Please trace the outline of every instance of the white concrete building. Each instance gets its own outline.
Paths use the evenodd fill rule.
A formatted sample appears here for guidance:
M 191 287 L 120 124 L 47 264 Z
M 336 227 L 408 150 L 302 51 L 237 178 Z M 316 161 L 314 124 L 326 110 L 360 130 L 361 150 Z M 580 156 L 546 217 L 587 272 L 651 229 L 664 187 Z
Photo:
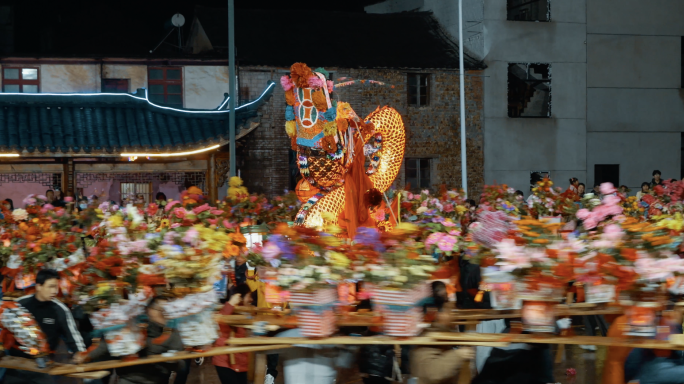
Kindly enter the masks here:
M 482 58 L 487 66 L 485 73 L 485 183 L 505 183 L 529 193 L 532 171 L 547 171 L 560 187 L 566 187 L 570 177 L 576 177 L 587 184 L 588 191 L 597 182 L 609 181 L 629 186 L 635 193 L 642 181 L 650 181 L 653 169 L 659 169 L 665 178 L 681 178 L 684 117 L 683 62 L 684 2 L 680 0 L 655 0 L 646 2 L 635 0 L 464 0 L 464 47 L 471 56 Z M 368 13 L 431 11 L 449 33 L 458 38 L 458 0 L 389 0 L 365 8 Z

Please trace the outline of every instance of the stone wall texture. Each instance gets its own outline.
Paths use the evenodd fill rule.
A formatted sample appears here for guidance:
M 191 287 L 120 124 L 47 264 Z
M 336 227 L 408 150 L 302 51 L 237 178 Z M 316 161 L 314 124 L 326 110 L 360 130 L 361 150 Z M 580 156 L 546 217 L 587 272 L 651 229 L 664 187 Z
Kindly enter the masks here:
M 429 104 L 421 107 L 409 106 L 407 98 L 407 72 L 399 70 L 327 68 L 335 80 L 344 77 L 382 81 L 388 85 L 357 84 L 337 89 L 333 95 L 337 100 L 349 102 L 359 116 L 365 117 L 379 106 L 389 106 L 398 110 L 402 115 L 407 132 L 406 157 L 433 158 L 431 186 L 437 190 L 442 183 L 450 187 L 461 187 L 459 76 L 457 72 L 436 70 L 422 72 L 430 74 Z M 285 189 L 292 188 L 290 174 L 292 168 L 289 141 L 284 129 L 284 110 L 286 105 L 282 88 L 278 85 L 270 102 L 262 109 L 261 125 L 238 143 L 238 167 L 250 191 L 272 195 L 280 194 Z M 477 196 L 482 190 L 484 179 L 484 148 L 483 79 L 481 71 L 468 71 L 465 80 L 468 184 L 470 196 Z M 268 80 L 276 81 L 289 70 L 280 68 L 239 68 L 241 95 L 254 99 L 262 92 Z M 394 186 L 404 187 L 403 166 Z

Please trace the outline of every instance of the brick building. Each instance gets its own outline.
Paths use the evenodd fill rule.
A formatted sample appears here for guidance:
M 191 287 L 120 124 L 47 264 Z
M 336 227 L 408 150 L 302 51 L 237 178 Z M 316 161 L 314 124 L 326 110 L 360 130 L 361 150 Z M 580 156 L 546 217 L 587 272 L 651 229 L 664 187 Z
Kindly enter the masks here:
M 259 32 L 236 35 L 236 46 L 238 51 L 240 96 L 243 100 L 256 97 L 262 84 L 269 80 L 278 82 L 282 75 L 289 73 L 289 65 L 303 61 L 312 67 L 325 67 L 333 80 L 342 78 L 369 79 L 384 82 L 390 86 L 355 85 L 337 89 L 333 94 L 336 99 L 348 102 L 360 116 L 365 116 L 380 106 L 391 106 L 402 114 L 407 131 L 406 157 L 395 186 L 403 187 L 407 182 L 414 188 L 436 188 L 443 183 L 450 187 L 461 186 L 460 127 L 458 59 L 458 47 L 429 13 L 382 15 L 334 13 L 320 17 L 297 12 L 298 17 L 306 17 L 309 21 L 302 30 L 288 22 L 295 16 L 283 11 L 241 11 L 236 20 L 236 31 L 250 28 Z M 237 164 L 250 190 L 272 194 L 295 187 L 298 171 L 285 129 L 284 109 L 286 105 L 283 90 L 279 86 L 269 104 L 262 109 L 261 126 L 240 143 Z M 466 56 L 466 101 L 469 192 L 475 197 L 481 191 L 484 180 L 483 139 L 484 135 L 482 63 Z M 198 54 L 216 53 L 227 41 L 224 11 L 197 7 L 188 42 L 188 51 Z M 267 38 L 289 29 L 288 36 L 325 29 L 327 25 L 342 25 L 346 24 L 368 26 L 345 32 L 339 37 L 340 41 L 332 50 L 316 50 L 300 49 L 286 37 Z M 330 45 L 330 35 L 309 33 L 305 41 L 308 46 L 323 47 Z

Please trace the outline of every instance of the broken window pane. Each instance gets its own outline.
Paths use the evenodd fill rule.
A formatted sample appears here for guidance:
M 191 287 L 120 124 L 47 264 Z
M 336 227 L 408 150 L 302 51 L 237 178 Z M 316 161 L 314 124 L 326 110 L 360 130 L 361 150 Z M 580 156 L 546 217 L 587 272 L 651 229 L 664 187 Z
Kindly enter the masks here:
M 550 7 L 549 0 L 507 0 L 507 20 L 516 21 L 544 21 L 542 22 L 550 21 Z
M 551 117 L 551 69 L 550 64 L 510 63 L 508 67 L 508 117 Z

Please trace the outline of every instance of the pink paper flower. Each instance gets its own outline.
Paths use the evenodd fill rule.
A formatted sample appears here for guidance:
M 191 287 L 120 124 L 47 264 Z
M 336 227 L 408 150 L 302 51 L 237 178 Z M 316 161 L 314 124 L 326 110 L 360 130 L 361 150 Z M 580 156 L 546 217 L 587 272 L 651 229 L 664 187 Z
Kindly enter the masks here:
M 496 263 L 503 272 L 511 272 L 517 269 L 522 269 L 532 267 L 529 256 L 523 247 L 516 246 L 514 239 L 504 239 L 497 243 L 495 247 L 498 255 L 499 262 Z
M 590 216 L 591 212 L 587 209 L 581 209 L 577 211 L 576 216 L 581 220 L 585 220 Z
M 600 186 L 600 193 L 606 195 L 611 194 L 616 192 L 616 190 L 612 183 L 608 182 L 604 183 L 603 182 Z
M 173 211 L 173 213 L 176 217 L 180 219 L 184 219 L 186 215 L 186 212 L 184 208 L 175 208 Z
M 192 210 L 195 214 L 198 214 L 205 211 L 210 210 L 211 210 L 212 206 L 211 208 L 208 204 L 203 204 L 203 205 L 196 207 Z
M 623 232 L 620 226 L 619 226 L 615 224 L 610 224 L 604 228 L 604 232 L 603 233 L 605 237 L 611 240 L 618 240 L 623 236 Z
M 280 78 L 281 85 L 285 91 L 288 91 L 294 87 L 294 85 L 292 81 L 289 76 L 285 75 Z
M 182 240 L 187 243 L 192 244 L 194 244 L 197 239 L 199 238 L 199 234 L 198 230 L 193 227 L 191 227 L 191 228 L 187 230 Z
M 249 197 L 250 202 L 256 202 L 256 201 L 258 198 L 258 196 L 253 196 L 255 195 Z
M 176 205 L 180 204 L 180 201 L 174 200 L 172 200 L 168 202 L 166 206 L 165 211 L 168 212 Z
M 323 80 L 321 80 L 318 76 L 314 75 L 309 77 L 308 82 L 310 88 L 323 88 L 325 85 L 327 88 L 327 84 L 325 84 Z
M 440 232 L 437 232 L 430 234 L 426 239 L 424 244 L 426 248 L 428 248 L 433 245 L 439 242 L 439 241 L 444 235 L 445 234 Z
M 443 210 L 445 213 L 449 213 L 454 211 L 454 205 L 450 203 L 449 203 L 445 205 L 444 206 Z
M 67 197 L 64 197 L 64 201 L 68 203 L 71 202 L 73 202 L 73 197 L 69 196 L 65 196 Z
M 442 251 L 444 252 L 448 252 L 452 251 L 456 242 L 457 241 L 455 237 L 450 235 L 445 235 L 440 238 L 440 239 L 437 244 L 438 248 Z

